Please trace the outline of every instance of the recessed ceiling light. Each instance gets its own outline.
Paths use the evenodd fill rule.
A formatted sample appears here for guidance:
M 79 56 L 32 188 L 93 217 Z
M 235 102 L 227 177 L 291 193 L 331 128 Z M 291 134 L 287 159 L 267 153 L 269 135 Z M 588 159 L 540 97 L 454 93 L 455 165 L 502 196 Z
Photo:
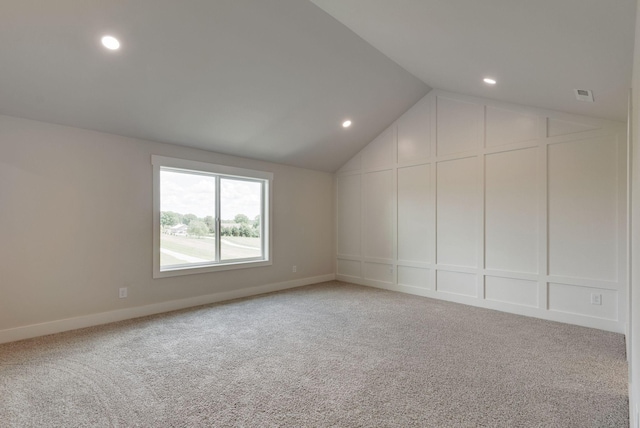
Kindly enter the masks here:
M 483 81 L 487 84 L 492 85 L 494 85 L 498 82 L 494 79 L 490 78 L 484 78 Z
M 103 36 L 101 40 L 103 46 L 108 49 L 111 50 L 118 50 L 120 47 L 120 43 L 115 37 L 106 35 L 108 36 Z
M 346 128 L 350 127 L 352 123 L 351 120 L 347 120 L 342 123 L 342 125 L 345 129 Z

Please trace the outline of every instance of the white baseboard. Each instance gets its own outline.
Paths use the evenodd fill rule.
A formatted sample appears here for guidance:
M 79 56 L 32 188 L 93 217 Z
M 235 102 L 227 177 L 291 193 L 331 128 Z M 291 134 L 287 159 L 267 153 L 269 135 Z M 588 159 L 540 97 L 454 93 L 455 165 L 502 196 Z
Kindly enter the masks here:
M 570 324 L 624 334 L 624 325 L 617 321 L 591 317 L 575 314 L 545 310 L 538 308 L 527 307 L 500 302 L 484 300 L 475 297 L 446 293 L 438 291 L 409 286 L 383 282 L 372 280 L 337 274 L 335 279 L 342 281 L 351 283 L 426 297 L 494 310 L 525 316 Z
M 99 313 L 83 316 L 0 330 L 0 343 L 6 343 L 51 334 L 99 325 L 192 307 L 272 292 L 318 283 L 334 280 L 336 274 L 328 274 L 319 276 L 299 279 L 283 282 L 275 283 L 206 295 L 141 306 Z

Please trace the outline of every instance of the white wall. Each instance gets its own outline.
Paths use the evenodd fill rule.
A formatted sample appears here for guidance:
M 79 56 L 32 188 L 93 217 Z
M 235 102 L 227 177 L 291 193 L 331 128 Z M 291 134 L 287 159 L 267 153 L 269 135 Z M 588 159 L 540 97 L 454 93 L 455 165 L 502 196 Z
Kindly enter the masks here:
M 225 299 L 332 279 L 334 275 L 335 244 L 330 231 L 334 230 L 333 178 L 331 174 L 223 155 L 210 152 L 14 118 L 0 115 L 0 342 Z M 273 266 L 152 280 L 152 154 L 202 161 L 273 172 Z M 129 287 L 128 299 L 118 299 L 118 287 Z M 292 274 L 292 265 L 297 265 L 297 272 Z
M 433 90 L 337 172 L 337 279 L 527 315 L 621 332 L 626 328 L 626 130 L 623 124 L 479 99 Z M 591 305 L 592 293 L 602 297 L 601 305 Z
M 640 2 L 637 7 L 633 73 L 632 78 L 632 106 L 630 119 L 631 125 L 631 217 L 630 221 L 631 227 L 630 263 L 631 267 L 630 284 L 630 299 L 629 332 L 627 336 L 629 354 L 628 359 L 629 363 L 629 393 L 630 427 L 635 428 L 640 427 L 640 131 Z

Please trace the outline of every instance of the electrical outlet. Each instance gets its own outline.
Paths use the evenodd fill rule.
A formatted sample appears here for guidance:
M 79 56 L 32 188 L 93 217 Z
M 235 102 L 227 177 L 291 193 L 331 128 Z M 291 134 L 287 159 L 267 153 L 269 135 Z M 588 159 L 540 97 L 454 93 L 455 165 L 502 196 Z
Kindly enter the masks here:
M 297 267 L 298 266 L 294 265 L 292 267 L 292 272 L 295 272 L 293 273 L 297 272 Z
M 594 305 L 601 305 L 602 303 L 602 296 L 601 294 L 593 293 L 591 295 L 591 304 Z
M 128 288 L 126 287 L 121 287 L 123 288 L 119 288 L 119 298 L 127 298 L 128 294 Z

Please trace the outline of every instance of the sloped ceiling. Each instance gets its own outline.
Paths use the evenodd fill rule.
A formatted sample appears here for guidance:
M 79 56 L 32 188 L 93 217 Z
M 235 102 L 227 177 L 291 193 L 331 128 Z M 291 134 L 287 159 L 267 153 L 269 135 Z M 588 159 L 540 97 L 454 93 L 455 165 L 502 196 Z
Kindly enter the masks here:
M 333 172 L 431 89 L 309 1 L 291 0 L 108 0 L 4 0 L 0 2 L 0 114 L 27 118 L 202 149 Z M 109 33 L 121 39 L 122 47 L 118 52 L 108 52 L 100 46 L 100 37 Z M 341 122 L 349 117 L 353 122 L 351 129 L 342 129 Z
M 0 0 L 0 114 L 22 117 L 326 171 L 335 171 L 433 87 L 477 96 L 617 120 L 625 120 L 631 72 L 636 0 L 267 0 Z M 122 50 L 107 53 L 98 42 L 107 33 L 121 38 Z M 595 103 L 576 102 L 572 92 L 576 88 L 593 90 Z M 485 75 L 497 78 L 499 84 L 490 88 L 480 81 Z M 350 129 L 342 129 L 341 122 L 349 117 L 354 123 Z
M 626 120 L 628 94 L 631 82 L 636 0 L 331 0 L 311 0 L 378 49 L 431 87 L 521 104 L 622 121 Z M 589 89 L 593 91 L 595 103 L 577 102 L 572 89 Z M 487 75 L 499 81 L 495 87 L 489 87 L 481 81 Z

